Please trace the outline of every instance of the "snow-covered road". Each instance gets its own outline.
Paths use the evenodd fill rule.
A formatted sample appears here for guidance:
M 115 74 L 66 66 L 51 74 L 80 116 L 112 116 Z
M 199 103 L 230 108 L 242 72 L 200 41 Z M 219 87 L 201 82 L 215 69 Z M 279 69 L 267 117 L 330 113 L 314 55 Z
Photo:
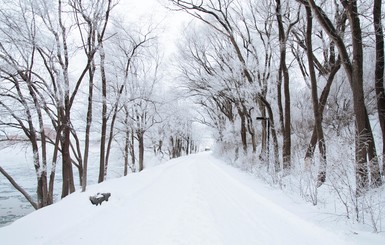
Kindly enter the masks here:
M 341 237 L 297 216 L 267 199 L 239 180 L 239 176 L 233 175 L 231 171 L 224 171 L 227 166 L 207 153 L 203 153 L 173 160 L 165 164 L 147 169 L 143 172 L 89 187 L 86 193 L 75 193 L 54 205 L 35 212 L 6 227 L 0 228 L 0 241 L 1 245 L 16 244 L 109 244 L 162 245 L 183 244 L 204 245 L 227 244 L 231 245 L 266 244 L 323 244 L 348 244 Z M 111 199 L 100 206 L 92 206 L 87 197 L 97 192 L 111 192 Z

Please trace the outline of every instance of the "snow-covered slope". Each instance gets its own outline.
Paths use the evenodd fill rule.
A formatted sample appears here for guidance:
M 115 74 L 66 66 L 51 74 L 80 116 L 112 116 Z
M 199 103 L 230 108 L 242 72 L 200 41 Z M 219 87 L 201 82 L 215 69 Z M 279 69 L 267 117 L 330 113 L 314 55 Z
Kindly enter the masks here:
M 270 190 L 261 184 L 250 186 L 252 178 L 226 165 L 206 152 L 176 159 L 162 165 L 145 170 L 140 173 L 90 186 L 86 193 L 76 193 L 49 207 L 36 211 L 6 227 L 0 228 L 0 241 L 1 245 L 16 244 L 94 244 L 115 244 L 158 245 L 185 244 L 204 245 L 227 244 L 231 245 L 264 244 L 323 244 L 381 244 L 381 236 L 369 236 L 365 243 L 359 236 L 333 231 L 304 219 L 305 216 L 295 214 L 284 207 L 292 205 L 289 200 L 283 203 L 284 198 L 277 196 L 276 200 L 266 197 Z M 99 206 L 92 206 L 88 197 L 98 192 L 111 192 L 110 200 Z M 315 211 L 310 206 L 307 212 L 302 209 L 302 213 Z

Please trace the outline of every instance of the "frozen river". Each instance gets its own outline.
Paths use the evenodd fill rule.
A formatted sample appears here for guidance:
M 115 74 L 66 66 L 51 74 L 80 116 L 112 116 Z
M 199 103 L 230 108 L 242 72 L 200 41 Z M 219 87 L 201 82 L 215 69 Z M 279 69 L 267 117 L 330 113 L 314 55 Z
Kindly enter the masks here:
M 30 152 L 22 147 L 10 147 L 6 148 L 0 149 L 0 164 L 15 180 L 19 184 L 28 191 L 31 196 L 36 197 L 36 174 L 33 165 Z M 14 188 L 4 176 L 0 172 L 0 227 L 5 226 L 22 217 L 34 211 L 34 209 L 21 193 Z M 119 149 L 113 149 L 111 152 L 110 162 L 109 163 L 107 179 L 113 179 L 123 176 L 123 163 L 122 155 Z M 88 168 L 88 185 L 96 184 L 98 179 L 99 163 L 99 148 L 91 145 Z M 60 200 L 61 190 L 61 167 L 59 163 L 56 172 L 54 191 L 54 201 Z M 165 158 L 159 159 L 151 153 L 145 156 L 146 161 L 145 164 L 147 167 L 151 165 L 156 165 L 166 160 Z M 77 185 L 76 190 L 80 189 L 77 169 L 74 167 L 75 184 Z
M 0 227 L 4 226 L 11 223 L 11 222 L 32 212 L 34 209 L 24 197 L 24 196 L 15 189 L 4 176 L 0 174 Z M 3 168 L 12 175 L 14 179 L 22 185 L 31 195 L 36 196 L 36 177 L 34 170 L 25 165 L 18 165 L 20 164 L 11 166 L 13 165 L 4 166 Z

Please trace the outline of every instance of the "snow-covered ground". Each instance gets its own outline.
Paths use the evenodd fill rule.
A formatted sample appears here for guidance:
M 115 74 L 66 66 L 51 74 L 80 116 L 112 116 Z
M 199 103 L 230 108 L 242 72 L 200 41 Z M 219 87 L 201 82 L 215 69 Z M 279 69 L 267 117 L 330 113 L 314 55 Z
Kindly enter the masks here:
M 0 241 L 2 245 L 21 244 L 132 244 L 142 245 L 149 244 L 165 245 L 178 244 L 210 245 L 219 244 L 286 244 L 385 244 L 385 235 L 353 230 L 346 225 L 336 225 L 324 221 L 327 217 L 310 204 L 296 202 L 284 195 L 281 191 L 272 189 L 249 175 L 229 166 L 206 152 L 172 160 L 164 164 L 146 169 L 140 173 L 107 181 L 101 184 L 89 186 L 86 193 L 77 192 L 51 206 L 32 213 L 8 226 L 0 228 Z M 88 197 L 99 192 L 111 192 L 110 200 L 99 206 L 92 206 Z

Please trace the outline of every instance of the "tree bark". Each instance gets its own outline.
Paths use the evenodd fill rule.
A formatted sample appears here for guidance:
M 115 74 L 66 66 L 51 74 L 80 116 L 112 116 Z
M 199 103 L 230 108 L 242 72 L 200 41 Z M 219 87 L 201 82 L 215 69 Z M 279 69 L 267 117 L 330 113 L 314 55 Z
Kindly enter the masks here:
M 134 172 L 136 172 L 136 166 L 135 168 L 136 163 L 135 152 L 135 142 L 134 131 L 132 128 L 131 133 L 131 140 L 130 149 L 131 159 L 131 163 L 133 171 Z
M 285 99 L 284 102 L 284 107 L 283 130 L 283 147 L 282 151 L 283 163 L 283 170 L 289 170 L 291 166 L 291 126 L 290 97 L 289 76 L 288 69 L 286 63 L 286 43 L 287 41 L 285 31 L 283 25 L 281 5 L 281 0 L 276 0 L 276 15 L 278 27 L 279 34 L 280 50 L 280 57 L 279 74 L 280 72 L 279 78 L 282 79 L 283 77 L 283 87 Z M 282 81 L 279 81 L 279 84 L 282 84 Z
M 139 152 L 139 161 L 138 159 L 139 166 L 138 170 L 139 172 L 143 170 L 144 168 L 144 134 L 139 128 L 139 131 L 137 132 Z
M 63 125 L 62 140 L 61 145 L 62 143 L 62 174 L 63 178 L 62 189 L 62 193 L 61 197 L 63 198 L 75 191 L 73 176 L 73 171 L 71 158 L 70 153 L 70 127 L 68 124 L 70 123 L 69 116 L 70 115 L 64 115 L 65 119 L 63 121 Z
M 103 49 L 103 45 L 104 44 L 100 43 L 100 67 L 101 71 L 102 91 L 102 124 L 101 128 L 100 145 L 99 166 L 99 176 L 98 183 L 102 183 L 105 179 L 106 172 L 105 157 L 106 142 L 107 126 L 107 80 L 105 70 L 104 59 L 105 61 L 105 54 Z
M 274 115 L 271 107 L 269 102 L 262 96 L 260 94 L 257 99 L 261 101 L 265 106 L 269 116 L 268 120 L 271 127 L 270 128 L 272 134 L 274 151 L 274 167 L 275 172 L 279 172 L 281 169 L 280 163 L 279 160 L 279 148 L 276 130 L 275 128 Z
M 382 160 L 383 168 L 382 173 L 385 177 L 385 101 L 384 78 L 384 70 L 385 66 L 384 55 L 384 40 L 383 27 L 381 18 L 382 10 L 382 0 L 374 0 L 373 11 L 374 28 L 375 32 L 376 50 L 376 55 L 375 78 L 375 87 L 377 102 L 377 107 L 379 119 L 382 135 L 382 146 L 383 144 L 382 153 Z
M 309 6 L 305 6 L 306 10 L 307 23 L 306 36 L 305 40 L 307 48 L 307 52 L 309 71 L 311 83 L 311 92 L 312 96 L 313 110 L 315 122 L 315 127 L 317 135 L 318 143 L 320 154 L 319 168 L 318 175 L 318 182 L 317 186 L 321 186 L 325 182 L 326 178 L 326 167 L 327 163 L 326 148 L 322 126 L 322 118 L 318 102 L 318 89 L 313 57 L 312 32 L 313 27 L 312 20 L 313 16 L 311 10 Z
M 358 149 L 356 149 L 357 173 L 357 182 L 358 194 L 367 189 L 369 181 L 367 170 L 367 155 L 368 155 L 371 167 L 371 173 L 375 180 L 380 182 L 381 180 L 373 166 L 377 166 L 378 164 L 373 136 L 364 100 L 363 83 L 363 53 L 362 36 L 359 17 L 356 0 L 355 0 L 345 5 L 345 9 L 348 11 L 348 15 L 351 26 L 353 43 L 352 44 L 353 48 L 352 67 L 353 72 L 352 75 L 354 110 L 356 115 L 357 131 L 357 145 Z M 376 185 L 381 185 L 380 183 L 376 183 Z
M 90 133 L 92 124 L 93 112 L 93 93 L 94 81 L 95 65 L 93 60 L 92 64 L 89 69 L 89 74 L 88 95 L 88 103 L 86 121 L 85 140 L 84 153 L 83 166 L 82 187 L 82 192 L 86 191 L 87 184 L 88 168 L 89 144 L 90 146 Z
M 70 97 L 70 91 L 69 70 L 68 72 L 69 64 L 69 55 L 67 39 L 67 31 L 62 18 L 63 11 L 62 8 L 62 1 L 60 0 L 58 2 L 58 12 L 59 26 L 61 34 L 61 37 L 56 32 L 54 33 L 58 47 L 63 46 L 61 51 L 60 49 L 57 54 L 57 58 L 60 64 L 62 70 L 63 82 L 61 86 L 63 94 L 63 102 L 59 106 L 59 110 L 62 129 L 61 146 L 62 144 L 62 172 L 63 178 L 62 189 L 62 193 L 61 197 L 63 198 L 75 191 L 75 187 L 73 177 L 73 171 L 70 150 L 71 118 L 71 109 L 72 101 Z M 73 97 L 76 93 L 74 91 Z
M 334 78 L 341 66 L 340 64 L 340 60 L 338 59 L 337 63 L 332 67 L 331 71 L 327 80 L 327 82 L 321 94 L 319 102 L 319 111 L 321 118 L 322 122 L 323 120 L 323 114 L 324 110 L 330 91 L 331 85 L 333 84 Z M 305 154 L 305 162 L 311 161 L 309 160 L 313 158 L 315 148 L 317 143 L 317 132 L 315 127 L 314 127 L 309 145 Z
M 124 146 L 124 175 L 125 177 L 128 173 L 129 155 L 130 136 L 130 134 L 128 129 L 127 127 L 125 131 Z M 126 126 L 127 124 L 128 123 L 126 119 L 125 122 Z M 127 119 L 127 117 L 125 118 Z
M 245 113 L 242 109 L 240 103 L 237 103 L 238 114 L 239 114 L 241 121 L 241 128 L 240 130 L 241 140 L 243 151 L 246 155 L 247 151 L 247 134 L 246 121 L 246 117 Z

